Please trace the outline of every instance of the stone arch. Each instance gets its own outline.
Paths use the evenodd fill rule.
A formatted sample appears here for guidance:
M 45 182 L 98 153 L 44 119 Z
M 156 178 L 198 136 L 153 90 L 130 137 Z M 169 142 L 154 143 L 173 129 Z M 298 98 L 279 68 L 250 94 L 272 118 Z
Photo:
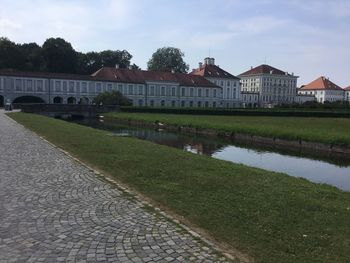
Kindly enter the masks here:
M 18 97 L 13 100 L 13 104 L 17 104 L 34 103 L 45 103 L 45 100 L 40 97 L 34 96 L 22 96 Z
M 68 97 L 67 100 L 67 104 L 76 104 L 76 98 L 74 97 Z
M 4 98 L 1 94 L 0 96 L 0 108 L 3 107 L 4 107 Z
M 53 98 L 53 103 L 56 104 L 62 104 L 63 102 L 63 98 L 58 96 L 57 96 Z
M 82 97 L 82 99 L 81 97 L 78 103 L 78 104 L 82 104 L 85 105 L 90 103 L 89 98 L 85 97 Z

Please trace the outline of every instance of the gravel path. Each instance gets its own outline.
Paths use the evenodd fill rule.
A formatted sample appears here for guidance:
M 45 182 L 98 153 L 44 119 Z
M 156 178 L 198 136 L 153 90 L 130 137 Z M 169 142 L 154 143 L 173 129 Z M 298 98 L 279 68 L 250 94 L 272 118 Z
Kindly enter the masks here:
M 158 262 L 215 262 L 222 261 L 211 248 L 207 247 L 181 228 L 163 217 L 144 210 L 142 203 L 129 198 L 121 191 L 98 177 L 91 171 L 7 117 L 0 110 L 0 262 Z

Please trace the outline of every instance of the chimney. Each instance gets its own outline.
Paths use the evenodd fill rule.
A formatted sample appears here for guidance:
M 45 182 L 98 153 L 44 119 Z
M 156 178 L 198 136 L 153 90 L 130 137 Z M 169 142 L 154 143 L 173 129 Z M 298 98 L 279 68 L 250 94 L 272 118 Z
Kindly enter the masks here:
M 199 68 L 200 70 L 203 66 L 203 63 L 201 62 L 199 62 Z
M 119 69 L 119 64 L 115 64 L 115 68 L 118 69 Z

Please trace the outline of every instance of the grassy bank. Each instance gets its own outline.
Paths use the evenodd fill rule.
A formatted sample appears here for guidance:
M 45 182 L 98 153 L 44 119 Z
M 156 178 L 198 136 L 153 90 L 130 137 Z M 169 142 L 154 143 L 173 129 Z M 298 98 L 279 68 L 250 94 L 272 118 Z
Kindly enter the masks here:
M 218 116 L 196 115 L 157 114 L 145 113 L 122 113 L 110 113 L 105 115 L 110 118 L 123 119 L 140 120 L 150 122 L 159 121 L 163 123 L 181 126 L 188 126 L 207 129 L 214 129 L 220 131 L 224 131 L 280 138 L 291 140 L 301 140 L 343 145 L 350 145 L 350 119 L 346 118 L 315 118 L 293 117 L 275 117 L 253 116 Z
M 258 262 L 349 262 L 350 230 L 348 224 L 350 216 L 350 194 L 325 185 L 319 185 L 285 175 L 252 168 L 189 153 L 176 149 L 132 138 L 110 136 L 107 132 L 40 116 L 21 113 L 10 114 L 12 118 L 93 166 L 99 168 L 172 210 L 208 232 L 214 237 L 250 255 Z

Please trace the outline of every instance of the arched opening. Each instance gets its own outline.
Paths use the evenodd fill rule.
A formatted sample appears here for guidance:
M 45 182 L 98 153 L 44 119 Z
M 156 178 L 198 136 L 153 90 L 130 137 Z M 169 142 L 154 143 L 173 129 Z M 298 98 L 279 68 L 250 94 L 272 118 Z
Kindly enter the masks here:
M 45 102 L 42 98 L 34 96 L 20 96 L 22 97 L 17 97 L 14 101 L 13 99 L 13 104 L 18 104 L 35 103 L 45 103 Z
M 67 103 L 70 104 L 76 104 L 76 98 L 74 97 L 70 97 L 67 99 Z
M 53 102 L 55 104 L 62 104 L 63 102 L 63 98 L 61 97 L 56 96 L 58 97 L 54 97 Z
M 1 94 L 0 96 L 0 107 L 1 109 L 4 105 L 4 98 Z
M 79 104 L 83 104 L 84 105 L 89 104 L 89 99 L 85 97 L 81 98 L 80 97 Z

